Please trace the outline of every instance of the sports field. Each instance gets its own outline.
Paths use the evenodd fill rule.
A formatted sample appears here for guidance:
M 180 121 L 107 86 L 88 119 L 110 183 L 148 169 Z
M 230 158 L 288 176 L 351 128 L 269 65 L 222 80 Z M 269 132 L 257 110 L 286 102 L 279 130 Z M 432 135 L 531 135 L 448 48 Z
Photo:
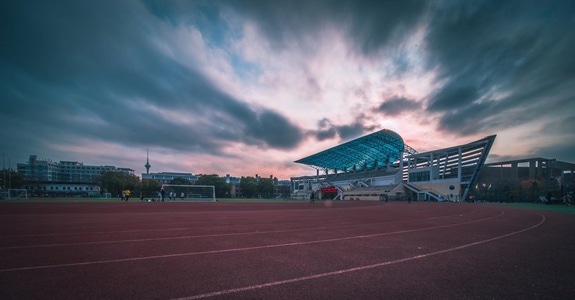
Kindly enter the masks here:
M 41 202 L 7 203 L 0 203 L 0 299 L 358 299 L 565 299 L 575 295 L 575 214 L 495 204 L 376 202 L 317 202 L 311 205 L 306 202 L 219 202 L 215 203 L 155 202 Z

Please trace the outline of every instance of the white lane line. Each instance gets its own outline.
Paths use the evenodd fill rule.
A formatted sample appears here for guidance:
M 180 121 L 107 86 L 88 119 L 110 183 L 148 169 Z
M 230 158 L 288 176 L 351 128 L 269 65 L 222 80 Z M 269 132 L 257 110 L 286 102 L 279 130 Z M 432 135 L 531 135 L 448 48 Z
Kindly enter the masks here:
M 264 249 L 295 246 L 333 242 L 356 239 L 360 239 L 367 238 L 390 235 L 407 233 L 452 227 L 487 221 L 503 216 L 504 212 L 500 210 L 500 214 L 489 218 L 454 224 L 444 225 L 422 228 L 382 233 L 344 237 L 311 241 L 278 244 L 228 249 L 194 252 L 161 255 L 142 257 L 118 259 L 72 263 L 49 265 L 25 267 L 2 269 L 0 269 L 0 272 L 7 272 L 33 270 L 79 266 L 113 263 L 122 262 L 137 261 L 157 259 L 189 256 L 224 253 Z
M 431 220 L 459 216 L 462 214 L 454 214 L 456 215 L 451 215 L 409 220 L 402 221 L 382 222 L 376 222 L 372 223 L 351 225 L 307 228 L 280 230 L 258 231 L 234 233 L 199 235 L 194 235 L 171 237 L 156 238 L 134 239 L 121 240 L 103 241 L 72 243 L 46 244 L 19 246 L 8 246 L 0 247 L 0 250 L 12 250 L 17 249 L 40 248 L 51 247 L 74 246 L 123 243 L 140 242 L 145 242 L 170 240 L 204 238 L 215 237 L 238 236 L 249 235 L 292 232 L 316 230 L 329 230 L 347 228 L 388 224 L 407 223 L 416 221 Z M 476 211 L 474 209 L 471 213 Z
M 175 300 L 184 300 L 201 299 L 205 298 L 225 295 L 264 288 L 274 286 L 291 283 L 309 280 L 325 277 L 339 275 L 347 273 L 366 270 L 419 259 L 455 251 L 474 246 L 490 242 L 518 234 L 538 227 L 544 223 L 546 219 L 543 215 L 537 214 L 542 218 L 540 222 L 530 227 L 517 231 L 492 238 L 471 243 L 430 253 L 419 255 L 409 257 L 380 263 L 346 269 L 312 275 L 284 280 L 271 282 L 255 285 L 232 289 L 218 291 L 172 299 Z
M 15 235 L 0 235 L 0 238 L 11 238 L 34 237 L 68 236 L 81 235 L 106 234 L 111 234 L 132 233 L 143 232 L 141 233 L 150 232 L 174 231 L 196 229 L 200 227 L 187 226 L 189 227 L 162 228 L 158 229 L 139 229 L 125 230 L 105 231 L 83 232 L 73 232 L 55 233 L 37 234 Z M 272 225 L 276 225 L 278 222 L 271 222 L 269 223 L 247 224 L 237 225 L 215 226 L 209 228 L 226 228 L 231 227 L 235 228 L 242 227 L 259 226 Z M 440 216 L 422 219 L 415 219 L 410 221 L 415 221 L 432 219 L 448 217 L 455 216 L 463 214 L 469 214 L 477 212 L 477 208 L 472 209 L 474 210 L 457 213 L 453 215 Z M 384 223 L 386 222 L 378 222 L 376 223 L 370 223 L 374 225 Z M 348 219 L 344 219 L 343 221 L 354 220 L 352 217 Z M 321 220 L 316 222 L 319 223 L 323 221 Z M 399 222 L 410 222 L 408 221 L 401 221 Z M 326 222 L 329 220 L 322 220 Z M 369 223 L 364 225 L 370 225 Z M 354 224 L 349 226 L 355 226 Z

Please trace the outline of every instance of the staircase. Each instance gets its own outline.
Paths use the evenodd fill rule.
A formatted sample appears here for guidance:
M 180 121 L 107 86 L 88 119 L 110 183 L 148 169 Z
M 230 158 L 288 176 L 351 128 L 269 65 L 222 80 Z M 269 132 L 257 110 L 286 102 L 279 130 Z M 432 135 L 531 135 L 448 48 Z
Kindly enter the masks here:
M 407 183 L 403 183 L 404 187 L 405 187 L 414 192 L 418 194 L 422 194 L 421 193 L 428 195 L 430 198 L 434 199 L 439 202 L 445 201 L 444 197 L 438 193 L 432 190 L 424 190 L 417 187 L 411 184 Z

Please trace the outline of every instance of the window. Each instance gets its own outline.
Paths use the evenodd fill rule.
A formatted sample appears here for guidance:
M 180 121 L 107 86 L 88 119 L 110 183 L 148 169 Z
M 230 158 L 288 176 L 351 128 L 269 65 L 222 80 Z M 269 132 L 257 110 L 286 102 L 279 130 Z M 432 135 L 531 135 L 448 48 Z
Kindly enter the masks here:
M 409 173 L 409 182 L 414 182 L 429 181 L 430 179 L 430 171 L 421 171 L 419 172 L 415 172 Z

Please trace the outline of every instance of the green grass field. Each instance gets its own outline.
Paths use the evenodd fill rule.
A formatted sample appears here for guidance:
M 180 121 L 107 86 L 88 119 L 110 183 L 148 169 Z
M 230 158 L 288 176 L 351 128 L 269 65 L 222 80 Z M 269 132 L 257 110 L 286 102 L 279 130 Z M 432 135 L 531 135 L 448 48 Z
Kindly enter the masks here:
M 526 209 L 545 211 L 549 211 L 558 212 L 562 213 L 575 214 L 575 206 L 569 206 L 556 204 L 550 205 L 541 204 L 533 203 L 498 203 L 497 205 L 509 206 L 510 207 Z

